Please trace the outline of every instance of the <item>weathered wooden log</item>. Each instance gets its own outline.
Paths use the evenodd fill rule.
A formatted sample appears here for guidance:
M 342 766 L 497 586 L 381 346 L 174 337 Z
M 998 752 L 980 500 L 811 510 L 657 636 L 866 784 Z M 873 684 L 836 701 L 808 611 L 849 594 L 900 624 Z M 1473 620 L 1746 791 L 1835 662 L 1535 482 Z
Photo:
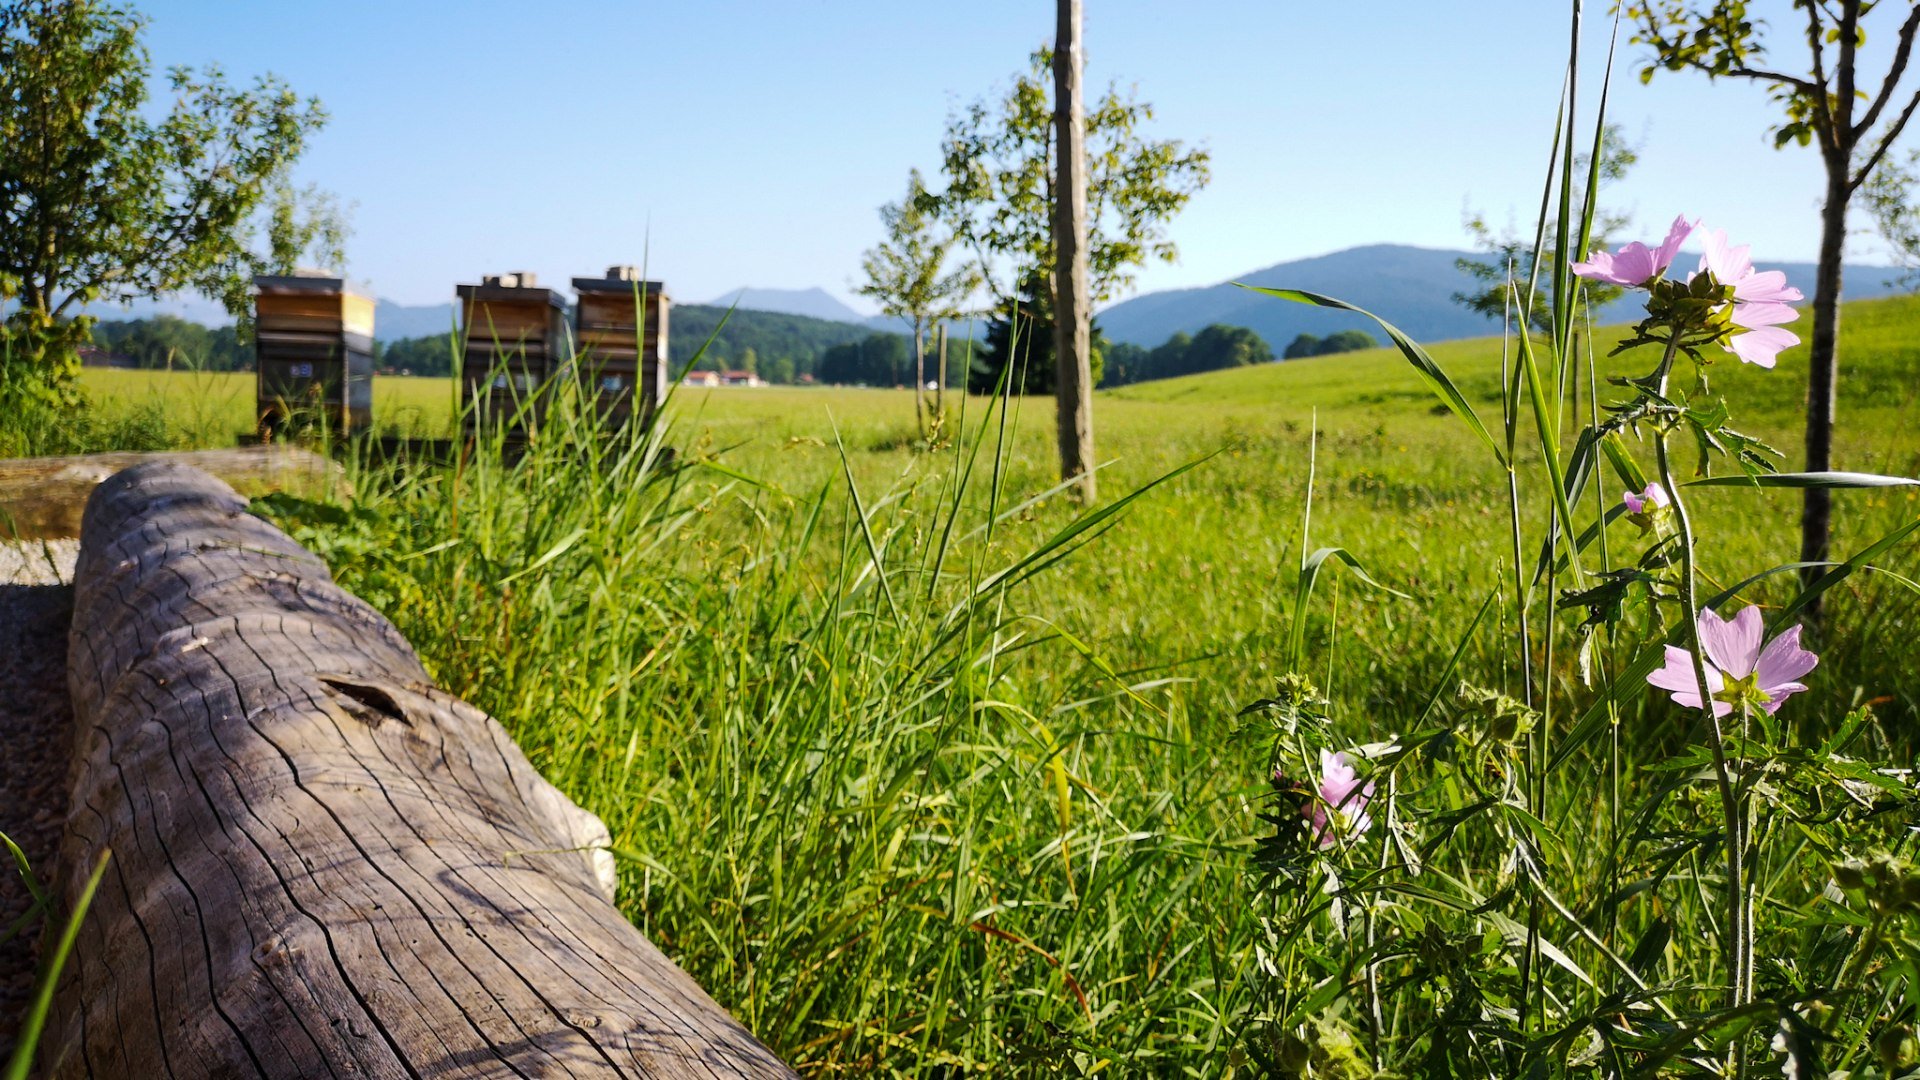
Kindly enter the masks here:
M 60 457 L 0 459 L 0 540 L 30 540 L 80 536 L 84 508 L 94 487 L 115 473 L 149 461 L 170 460 L 207 471 L 249 497 L 279 491 L 313 497 L 340 492 L 346 480 L 340 465 L 308 450 L 280 443 L 229 449 L 152 453 L 119 452 Z
M 113 855 L 58 994 L 41 1061 L 49 1077 L 644 1075 L 648 1076 L 787 1076 L 791 1073 L 616 910 L 603 887 L 605 827 L 541 778 L 495 720 L 432 686 L 411 647 L 385 618 L 334 584 L 321 561 L 259 517 L 227 486 L 192 468 L 160 462 L 131 469 L 102 484 L 88 506 L 76 581 L 69 677 L 76 713 L 75 789 L 57 873 L 64 896 L 75 897 L 103 850 Z

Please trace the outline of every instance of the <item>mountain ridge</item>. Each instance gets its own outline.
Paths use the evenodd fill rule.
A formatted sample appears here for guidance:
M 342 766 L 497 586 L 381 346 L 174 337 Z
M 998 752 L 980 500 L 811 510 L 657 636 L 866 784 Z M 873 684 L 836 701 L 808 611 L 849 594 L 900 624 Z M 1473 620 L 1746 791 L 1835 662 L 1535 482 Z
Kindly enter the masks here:
M 1386 319 L 1417 340 L 1438 341 L 1497 332 L 1495 323 L 1453 302 L 1453 293 L 1473 291 L 1477 284 L 1454 264 L 1461 259 L 1485 259 L 1484 253 L 1378 242 L 1276 263 L 1214 284 L 1146 293 L 1114 303 L 1094 315 L 1107 340 L 1155 347 L 1177 332 L 1195 333 L 1214 322 L 1247 327 L 1258 333 L 1279 353 L 1302 332 L 1322 337 L 1341 330 L 1360 329 L 1378 336 L 1378 327 L 1363 315 L 1280 301 L 1236 285 L 1301 288 L 1336 297 Z M 864 316 L 823 288 L 767 289 L 742 286 L 700 306 L 798 316 L 880 331 L 908 332 L 901 319 L 884 315 Z M 379 298 L 376 310 L 376 337 L 383 341 L 446 334 L 457 317 L 453 303 L 408 305 Z M 229 321 L 217 306 L 190 296 L 128 305 L 89 305 L 87 311 L 107 320 L 173 314 L 212 326 Z M 1866 299 L 1908 291 L 1893 282 L 1898 269 L 1866 264 L 1846 265 L 1844 299 Z M 1812 263 L 1766 263 L 1764 268 L 1784 270 L 1789 282 L 1811 297 L 1815 270 Z M 1595 323 L 1630 321 L 1635 304 L 1630 296 L 1593 312 Z M 983 323 L 959 324 L 951 333 L 960 338 L 985 332 Z M 1698 256 L 1682 252 L 1679 265 L 1685 266 Z
M 1320 335 L 1356 328 L 1378 336 L 1378 326 L 1362 315 L 1287 302 L 1239 287 L 1236 282 L 1260 287 L 1308 289 L 1365 308 L 1420 341 L 1436 341 L 1498 333 L 1496 323 L 1452 301 L 1453 294 L 1474 291 L 1479 285 L 1455 264 L 1459 259 L 1485 260 L 1485 253 L 1384 243 L 1357 246 L 1306 258 L 1279 262 L 1213 285 L 1148 293 L 1110 305 L 1094 316 L 1109 340 L 1152 347 L 1178 332 L 1193 333 L 1214 322 L 1249 327 L 1279 351 L 1300 333 Z M 1890 281 L 1901 272 L 1894 268 L 1863 264 L 1846 264 L 1844 299 L 1867 299 L 1907 291 Z M 1814 263 L 1766 263 L 1763 268 L 1783 270 L 1789 281 L 1811 298 L 1815 273 Z M 1596 324 L 1630 321 L 1637 305 L 1630 295 L 1592 312 Z M 1677 264 L 1687 266 L 1699 256 L 1683 251 Z
M 821 287 L 816 286 L 802 289 L 762 288 L 743 286 L 728 291 L 701 306 L 724 308 L 734 307 L 865 325 L 869 319 Z

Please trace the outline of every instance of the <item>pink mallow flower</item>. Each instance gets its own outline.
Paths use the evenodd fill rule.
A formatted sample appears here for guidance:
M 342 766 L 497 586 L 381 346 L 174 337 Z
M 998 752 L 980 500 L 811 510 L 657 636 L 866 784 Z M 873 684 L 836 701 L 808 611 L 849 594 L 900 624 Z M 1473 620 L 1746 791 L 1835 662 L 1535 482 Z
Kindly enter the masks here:
M 1697 222 L 1690 222 L 1682 215 L 1675 219 L 1665 240 L 1656 248 L 1649 248 L 1643 243 L 1633 241 L 1612 254 L 1604 251 L 1590 253 L 1587 261 L 1573 263 L 1570 268 L 1577 276 L 1630 288 L 1641 287 L 1660 277 L 1676 256 L 1682 243 L 1693 233 Z
M 1669 505 L 1671 500 L 1659 482 L 1651 482 L 1642 492 L 1636 493 L 1631 491 L 1623 493 L 1622 501 L 1629 515 L 1642 515 Z
M 1700 611 L 1698 625 L 1700 640 L 1706 654 L 1705 674 L 1715 716 L 1726 716 L 1741 702 L 1775 713 L 1788 696 L 1809 689 L 1798 680 L 1815 668 L 1819 657 L 1800 646 L 1800 625 L 1793 626 L 1762 645 L 1764 627 L 1760 608 L 1748 605 L 1733 620 L 1724 620 L 1710 610 Z M 1666 646 L 1664 667 L 1646 676 L 1651 686 L 1670 691 L 1673 702 L 1689 708 L 1702 708 L 1692 652 L 1673 646 Z
M 1724 229 L 1707 232 L 1704 251 L 1696 273 L 1710 272 L 1716 282 L 1733 288 L 1733 306 L 1728 318 L 1745 332 L 1730 336 L 1721 346 L 1745 362 L 1772 369 L 1780 352 L 1799 343 L 1798 336 L 1780 326 L 1797 320 L 1798 314 L 1789 304 L 1805 299 L 1801 291 L 1787 284 L 1783 271 L 1755 271 L 1749 256 L 1750 245 L 1731 246 Z
M 1331 848 L 1341 839 L 1356 839 L 1370 828 L 1373 821 L 1365 809 L 1375 790 L 1374 782 L 1360 783 L 1344 752 L 1332 752 L 1322 749 L 1319 754 L 1320 774 L 1313 797 L 1301 810 L 1310 823 L 1313 839 L 1321 849 Z

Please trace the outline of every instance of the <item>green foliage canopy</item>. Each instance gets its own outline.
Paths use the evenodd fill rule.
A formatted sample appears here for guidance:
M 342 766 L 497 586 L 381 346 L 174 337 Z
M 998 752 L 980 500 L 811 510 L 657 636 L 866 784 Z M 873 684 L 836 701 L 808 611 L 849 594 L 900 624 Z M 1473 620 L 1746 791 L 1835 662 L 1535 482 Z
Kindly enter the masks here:
M 981 286 L 980 268 L 970 264 L 945 272 L 944 267 L 959 238 L 951 233 L 937 234 L 935 215 L 921 173 L 916 169 L 910 172 L 907 194 L 900 202 L 887 204 L 880 211 L 886 234 L 882 242 L 863 254 L 863 270 L 867 278 L 855 291 L 878 302 L 884 314 L 901 319 L 912 327 L 917 346 L 922 346 L 925 329 L 939 322 L 964 316 L 968 298 Z
M 1053 112 L 1050 98 L 1052 50 L 1035 51 L 1028 71 L 1016 77 L 1010 91 L 998 102 L 977 101 L 949 120 L 942 160 L 947 189 L 923 199 L 975 253 L 1001 305 L 1031 278 L 1050 280 L 1055 261 L 1052 236 Z M 1111 86 L 1086 112 L 1089 296 L 1098 305 L 1131 286 L 1135 270 L 1151 259 L 1172 263 L 1178 253 L 1164 226 L 1210 179 L 1210 154 L 1177 141 L 1148 139 L 1140 129 L 1153 118 L 1153 107 Z M 997 286 L 991 274 L 998 265 L 1013 288 Z
M 304 250 L 317 244 L 336 262 L 344 230 L 331 203 L 291 187 L 290 170 L 326 116 L 316 99 L 301 100 L 284 82 L 266 75 L 244 90 L 229 85 L 219 67 L 171 69 L 165 77 L 173 105 L 156 120 L 147 106 L 149 57 L 140 39 L 144 20 L 127 9 L 94 0 L 8 0 L 0 5 L 0 169 L 0 300 L 9 301 L 7 366 L 45 389 L 61 394 L 77 366 L 75 347 L 86 338 L 89 319 L 73 317 L 80 304 L 194 291 L 219 300 L 238 318 L 246 317 L 249 280 L 255 273 L 289 271 Z
M 821 356 L 816 375 L 820 382 L 839 384 L 890 387 L 900 385 L 911 376 L 909 351 L 905 338 L 899 334 L 871 333 L 862 338 L 828 348 Z
M 1272 348 L 1260 335 L 1249 328 L 1212 323 L 1193 336 L 1178 331 L 1161 345 L 1149 351 L 1130 345 L 1116 346 L 1109 352 L 1107 385 L 1118 385 L 1272 362 L 1275 358 Z M 1117 353 L 1122 363 L 1113 363 Z
M 92 328 L 92 339 L 109 355 L 131 361 L 134 367 L 146 369 L 192 369 L 212 371 L 239 371 L 253 369 L 254 353 L 250 343 L 243 342 L 234 325 L 211 328 L 168 314 L 147 319 L 101 321 Z
M 1000 387 L 1002 371 L 1013 365 L 1006 381 L 1009 394 L 1051 395 L 1056 391 L 1057 371 L 1053 313 L 1049 280 L 1034 276 L 1027 279 L 1019 295 L 1002 303 L 990 319 L 980 348 L 968 370 L 967 385 L 971 393 L 993 393 Z M 1096 320 L 1090 332 L 1090 362 L 1092 383 L 1099 386 L 1104 370 L 1107 343 Z
M 705 347 L 704 367 L 712 371 L 738 367 L 737 361 L 750 349 L 754 351 L 763 376 L 774 382 L 796 381 L 801 375 L 813 375 L 827 382 L 818 369 L 826 352 L 834 346 L 861 341 L 874 331 L 861 325 L 792 314 L 694 304 L 674 305 L 671 313 L 669 354 L 676 374 L 692 361 L 694 354 Z M 791 365 L 793 374 L 784 380 L 776 376 L 785 368 L 781 361 Z

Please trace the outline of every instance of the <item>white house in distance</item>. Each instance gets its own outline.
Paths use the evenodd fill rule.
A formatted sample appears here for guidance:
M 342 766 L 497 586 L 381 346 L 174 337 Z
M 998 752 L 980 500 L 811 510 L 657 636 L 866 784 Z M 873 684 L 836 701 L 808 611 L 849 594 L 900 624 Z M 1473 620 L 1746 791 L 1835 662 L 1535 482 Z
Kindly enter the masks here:
M 692 387 L 762 387 L 768 384 L 756 374 L 744 371 L 734 371 L 718 372 L 696 370 L 685 375 L 684 385 Z

